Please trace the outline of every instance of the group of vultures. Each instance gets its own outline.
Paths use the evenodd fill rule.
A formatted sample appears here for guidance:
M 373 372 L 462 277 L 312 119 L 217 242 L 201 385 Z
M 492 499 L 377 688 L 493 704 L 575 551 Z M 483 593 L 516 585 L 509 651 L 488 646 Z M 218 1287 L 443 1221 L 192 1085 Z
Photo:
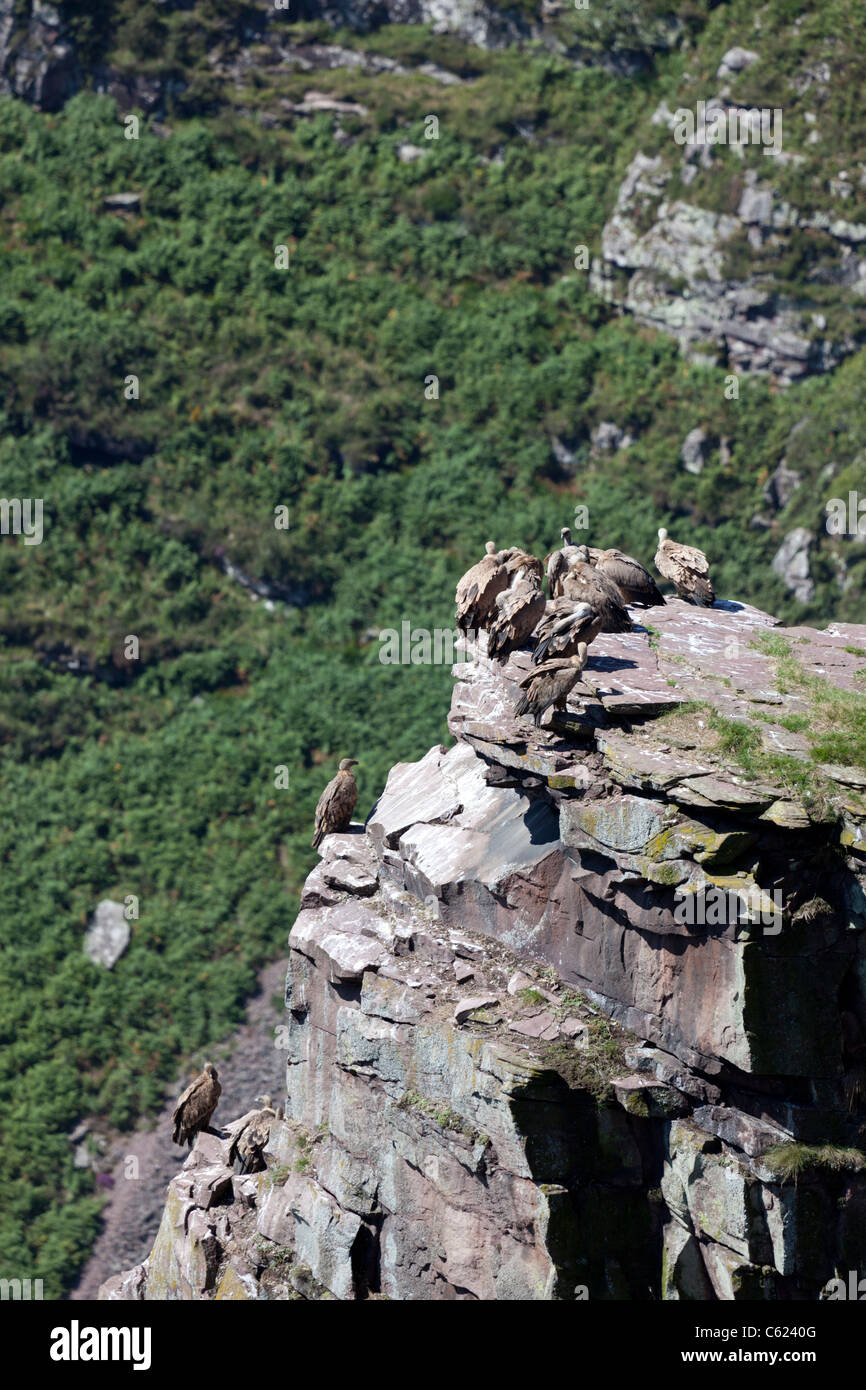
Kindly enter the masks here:
M 537 726 L 548 707 L 564 713 L 568 696 L 582 676 L 589 646 L 600 632 L 628 632 L 633 628 L 627 604 L 649 607 L 666 603 L 649 571 L 639 561 L 617 549 L 602 549 L 572 544 L 570 529 L 561 529 L 562 545 L 543 561 L 516 547 L 497 551 L 494 542 L 487 542 L 485 556 L 460 579 L 456 593 L 456 624 L 466 636 L 487 630 L 487 655 L 503 663 L 514 652 L 532 643 L 533 671 L 519 682 L 523 692 L 515 708 L 516 715 L 532 715 Z M 706 556 L 699 549 L 673 542 L 662 527 L 654 562 L 660 576 L 671 582 L 680 598 L 700 606 L 711 606 L 715 598 Z M 542 588 L 546 576 L 548 594 Z
M 633 625 L 626 605 L 653 606 L 666 603 L 650 573 L 638 560 L 616 549 L 602 550 L 572 543 L 570 529 L 562 528 L 562 546 L 542 560 L 516 547 L 499 551 L 488 541 L 484 558 L 461 577 L 456 590 L 456 625 L 466 636 L 487 630 L 487 655 L 501 662 L 532 641 L 533 671 L 519 683 L 524 691 L 515 708 L 516 715 L 532 715 L 537 726 L 549 706 L 562 711 L 586 664 L 588 647 L 600 632 L 629 632 Z M 256 1172 L 265 1166 L 264 1152 L 273 1122 L 284 1113 L 267 1096 L 258 1098 L 262 1108 L 248 1113 L 221 1134 L 209 1126 L 222 1091 L 215 1066 L 209 1062 L 182 1095 L 172 1116 L 175 1144 L 191 1144 L 200 1131 L 231 1139 L 230 1156 L 241 1173 Z M 711 606 L 715 597 L 705 554 L 698 549 L 673 542 L 661 528 L 654 563 L 661 576 L 672 583 L 679 597 L 700 606 Z M 353 770 L 358 760 L 345 757 L 316 805 L 314 846 L 318 848 L 326 834 L 348 831 L 358 795 Z

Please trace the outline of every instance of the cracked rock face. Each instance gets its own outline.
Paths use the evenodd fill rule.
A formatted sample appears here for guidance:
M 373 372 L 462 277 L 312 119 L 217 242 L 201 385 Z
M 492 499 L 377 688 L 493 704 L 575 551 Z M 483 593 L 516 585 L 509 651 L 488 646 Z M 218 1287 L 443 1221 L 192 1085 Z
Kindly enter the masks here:
M 808 374 L 833 369 L 856 345 L 851 338 L 826 334 L 827 323 L 790 302 L 790 293 L 765 274 L 733 279 L 725 267 L 731 245 L 747 237 L 752 251 L 760 250 L 765 240 L 783 247 L 790 232 L 798 228 L 822 230 L 836 242 L 837 262 L 830 276 L 831 283 L 848 284 L 851 278 L 851 247 L 866 238 L 866 228 L 826 214 L 801 211 L 776 198 L 769 183 L 757 183 L 750 169 L 736 214 L 716 212 L 668 195 L 676 159 L 682 159 L 681 176 L 686 185 L 712 161 L 712 146 L 690 143 L 679 149 L 670 139 L 677 156 L 636 154 L 629 166 L 602 234 L 601 256 L 593 265 L 590 281 L 597 294 L 634 314 L 637 319 L 675 336 L 686 353 L 724 358 L 732 372 L 769 373 L 785 385 Z M 722 65 L 734 60 L 743 68 L 753 56 L 742 50 L 730 50 Z M 723 100 L 715 98 L 707 102 L 707 115 L 730 110 Z M 663 106 L 653 120 L 674 127 L 674 113 Z
M 229 1167 L 230 1137 L 201 1136 L 170 1190 L 161 1229 L 149 1260 L 104 1285 L 103 1298 L 354 1299 L 818 1299 L 838 1268 L 860 1268 L 866 1259 L 863 1052 L 866 1047 L 866 776 L 856 768 L 828 767 L 830 802 L 807 805 L 783 785 L 748 776 L 710 739 L 691 702 L 699 697 L 718 719 L 743 719 L 758 707 L 767 747 L 805 758 L 808 743 L 779 722 L 801 707 L 796 690 L 782 692 L 761 640 L 771 633 L 794 642 L 803 669 L 852 690 L 864 628 L 780 629 L 769 615 L 732 602 L 697 611 L 675 600 L 644 615 L 652 627 L 598 638 L 567 712 L 536 727 L 513 716 L 514 695 L 530 655 L 518 651 L 503 667 L 486 659 L 483 643 L 456 666 L 450 725 L 456 743 L 394 768 L 366 824 L 324 839 L 291 933 L 286 992 L 286 1119 L 273 1124 L 264 1172 L 242 1177 Z M 713 897 L 725 911 L 700 919 L 678 909 Z M 834 1145 L 840 1167 L 825 1167 L 825 1145 Z

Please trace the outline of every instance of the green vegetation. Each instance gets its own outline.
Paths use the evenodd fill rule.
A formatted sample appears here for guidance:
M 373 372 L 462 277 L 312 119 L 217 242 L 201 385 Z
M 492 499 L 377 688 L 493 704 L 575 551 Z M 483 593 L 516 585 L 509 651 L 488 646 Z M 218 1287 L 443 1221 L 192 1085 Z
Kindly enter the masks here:
M 866 1169 L 866 1153 L 854 1148 L 843 1148 L 827 1144 L 812 1146 L 796 1142 L 775 1145 L 761 1156 L 761 1164 L 770 1169 L 783 1181 L 793 1181 L 813 1170 L 825 1170 L 855 1172 Z
M 779 689 L 783 693 L 793 692 L 802 696 L 809 704 L 808 715 L 792 716 L 780 721 L 786 728 L 796 731 L 809 731 L 811 759 L 814 764 L 829 763 L 866 770 L 866 698 L 860 693 L 839 688 L 818 675 L 807 672 L 797 659 L 789 642 L 780 636 L 762 635 L 752 644 L 775 658 Z
M 762 634 L 750 644 L 773 659 L 776 683 L 781 693 L 795 693 L 808 704 L 808 712 L 779 715 L 763 710 L 754 710 L 749 721 L 724 717 L 707 702 L 686 702 L 663 714 L 659 720 L 672 730 L 687 725 L 701 742 L 733 763 L 744 773 L 782 787 L 801 800 L 818 817 L 830 811 L 834 788 L 833 779 L 822 767 L 830 764 L 866 770 L 866 695 L 841 689 L 806 671 L 796 657 L 791 641 L 777 634 Z M 767 746 L 761 736 L 760 724 L 779 727 L 806 737 L 808 748 L 798 755 L 776 752 Z M 699 721 L 703 723 L 705 733 L 701 735 Z
M 468 1139 L 473 1143 L 489 1143 L 488 1137 L 481 1134 L 465 1121 L 461 1115 L 446 1103 L 432 1100 L 410 1089 L 404 1092 L 397 1104 L 398 1109 L 415 1112 L 423 1115 L 441 1128 L 457 1133 Z
M 624 1048 L 633 1039 L 600 1014 L 591 1013 L 585 1019 L 587 1034 L 579 1043 L 559 1041 L 546 1045 L 541 1055 L 544 1064 L 557 1072 L 572 1089 L 586 1091 L 591 1095 L 596 1105 L 601 1105 L 612 1096 L 611 1080 L 624 1071 Z M 581 996 L 577 996 L 581 1003 L 585 1004 Z
M 545 1003 L 545 996 L 538 989 L 531 987 L 527 987 L 520 990 L 517 996 L 523 1004 L 528 1006 L 535 1005 L 540 1005 Z
M 0 1009 L 3 1202 L 0 1275 L 43 1277 L 49 1298 L 71 1285 L 96 1233 L 100 1200 L 92 1172 L 75 1169 L 67 1136 L 84 1114 L 124 1127 L 157 1106 L 180 1063 L 237 1025 L 261 964 L 282 952 L 306 870 L 314 802 L 341 755 L 359 755 L 360 812 L 370 807 L 394 761 L 415 759 L 446 734 L 449 668 L 381 665 L 376 629 L 451 626 L 453 585 L 490 536 L 545 552 L 579 503 L 590 507 L 592 539 L 651 558 L 659 523 L 709 550 L 719 591 L 804 621 L 860 617 L 866 550 L 859 537 L 817 547 L 815 602 L 798 607 L 769 565 L 780 536 L 747 526 L 783 453 L 804 478 L 780 524 L 819 526 L 818 498 L 864 483 L 866 352 L 786 393 L 743 378 L 738 402 L 724 399 L 724 371 L 688 364 L 670 340 L 610 313 L 572 264 L 576 242 L 595 250 L 627 162 L 663 133 L 647 119 L 660 100 L 688 100 L 686 62 L 701 96 L 724 48 L 753 38 L 752 7 L 690 0 L 675 7 L 692 47 L 665 53 L 663 5 L 619 3 L 557 20 L 573 45 L 638 49 L 647 63 L 635 78 L 574 65 L 537 47 L 488 53 L 412 27 L 336 34 L 322 25 L 291 26 L 294 35 L 388 55 L 409 66 L 432 59 L 470 81 L 445 87 L 418 73 L 316 72 L 315 87 L 367 109 L 341 119 L 289 115 L 312 81 L 265 52 L 243 81 L 219 75 L 210 56 L 219 44 L 227 65 L 261 15 L 254 4 L 209 0 L 171 11 L 154 0 L 65 0 L 81 59 L 174 83 L 167 127 L 143 118 L 139 140 L 127 140 L 114 102 L 85 91 L 54 116 L 0 100 L 0 388 L 4 405 L 0 460 L 3 496 L 44 499 L 44 542 L 0 541 L 0 846 L 5 882 Z M 863 113 L 855 101 L 860 25 L 834 2 L 803 18 L 801 52 L 833 45 L 847 77 L 791 106 L 793 135 L 807 105 L 820 107 L 821 158 L 863 151 Z M 129 950 L 110 973 L 86 960 L 82 934 L 99 899 L 139 897 Z M 762 66 L 737 79 L 745 91 L 782 90 L 790 25 L 783 0 L 770 0 L 762 17 Z M 729 442 L 697 478 L 678 466 L 680 442 L 696 423 Z M 631 449 L 599 460 L 588 447 L 591 429 L 611 419 L 635 436 Z M 265 607 L 223 571 L 227 560 L 290 600 Z M 819 295 L 809 262 L 776 268 L 792 296 Z M 824 204 L 826 180 L 792 161 L 782 173 Z M 597 1035 L 588 1075 L 602 1077 L 615 1040 Z M 826 729 L 820 755 L 843 761 L 842 735 Z M 105 196 L 132 190 L 141 206 L 112 212 Z M 553 435 L 573 451 L 574 465 L 555 462 Z M 425 152 L 405 165 L 396 152 L 408 140 Z M 436 111 L 440 139 L 425 141 L 425 116 Z M 275 246 L 288 247 L 291 268 L 275 270 Z M 274 528 L 277 506 L 289 507 L 289 531 Z M 439 399 L 424 396 L 427 376 L 439 377 Z M 128 635 L 139 637 L 140 660 L 126 657 Z M 848 312 L 831 295 L 822 313 Z

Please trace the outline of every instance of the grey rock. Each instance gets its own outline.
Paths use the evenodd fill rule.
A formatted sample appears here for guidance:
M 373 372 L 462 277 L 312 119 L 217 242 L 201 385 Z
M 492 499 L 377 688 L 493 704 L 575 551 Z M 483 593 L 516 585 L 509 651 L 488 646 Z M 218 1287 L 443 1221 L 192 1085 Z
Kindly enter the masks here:
M 519 1018 L 509 1024 L 510 1031 L 532 1038 L 539 1038 L 545 1040 L 553 1040 L 559 1035 L 559 1028 L 553 1014 L 547 1011 L 541 1011 L 525 1017 Z
M 789 468 L 784 458 L 766 482 L 762 490 L 762 496 L 774 511 L 785 509 L 801 482 L 801 474 L 793 469 Z
M 617 1298 L 727 1299 L 817 1297 L 835 1263 L 866 1260 L 866 1175 L 810 1173 L 808 1183 L 780 1183 L 765 1153 L 778 1142 L 822 1143 L 850 1126 L 844 1067 L 866 1031 L 863 924 L 866 919 L 866 821 L 857 771 L 826 764 L 833 813 L 799 804 L 788 789 L 747 775 L 708 738 L 704 716 L 663 722 L 633 715 L 684 698 L 708 702 L 726 720 L 766 714 L 760 730 L 793 758 L 808 756 L 808 741 L 773 722 L 803 707 L 799 692 L 775 689 L 775 664 L 753 641 L 773 630 L 795 644 L 804 668 L 843 690 L 856 690 L 866 627 L 840 623 L 825 631 L 780 628 L 769 615 L 724 597 L 708 612 L 672 600 L 653 612 L 654 639 L 644 631 L 599 636 L 587 662 L 596 716 L 537 731 L 511 718 L 515 688 L 531 659 L 522 651 L 501 668 L 487 661 L 483 640 L 457 668 L 450 724 L 458 743 L 393 770 L 365 833 L 331 838 L 291 934 L 284 1047 L 287 1119 L 272 1127 L 265 1173 L 226 1185 L 228 1138 L 202 1135 L 171 1188 L 156 1244 L 137 1286 L 149 1298 L 217 1298 L 564 1299 L 581 1283 Z M 740 900 L 780 883 L 782 935 L 728 921 L 690 924 L 676 912 L 675 887 Z M 587 1045 L 605 1019 L 626 1057 L 602 1077 L 616 1101 L 596 1105 L 582 1078 L 600 1063 Z M 326 903 L 320 896 L 337 865 L 381 878 L 377 893 Z M 660 1195 L 648 1191 L 647 1156 L 664 1163 Z M 547 1001 L 521 1009 L 520 990 L 532 988 Z M 836 887 L 826 887 L 826 864 L 832 856 Z M 124 1297 L 122 1280 L 103 1296 Z M 663 1265 L 655 1244 L 664 1229 Z
M 724 54 L 716 74 L 718 78 L 724 78 L 736 74 L 750 66 L 759 59 L 759 53 L 740 47 L 733 47 Z
M 388 952 L 379 937 L 381 933 L 387 933 L 387 924 L 360 904 L 348 902 L 331 909 L 307 909 L 300 912 L 292 931 L 291 946 L 327 968 L 331 982 L 344 982 L 360 979 L 367 970 L 374 969 L 388 961 Z
M 772 560 L 772 569 L 780 575 L 785 585 L 801 603 L 809 603 L 814 596 L 815 584 L 810 572 L 810 554 L 815 538 L 813 533 L 805 528 L 799 526 L 788 533 Z
M 737 211 L 742 222 L 748 225 L 755 224 L 761 227 L 772 227 L 773 213 L 773 194 L 771 189 L 761 188 L 753 186 L 744 189 Z
M 710 441 L 705 431 L 699 427 L 695 427 L 686 437 L 681 447 L 680 457 L 686 470 L 694 474 L 701 474 L 709 455 L 710 447 Z
M 126 917 L 123 904 L 105 899 L 98 904 L 85 937 L 84 948 L 87 955 L 94 963 L 111 970 L 125 951 L 129 943 L 131 931 L 129 922 Z
M 486 995 L 476 995 L 461 999 L 455 1006 L 453 1015 L 455 1022 L 460 1023 L 466 1022 L 473 1014 L 481 1010 L 495 1007 L 498 1002 L 496 996 Z
M 612 454 L 621 449 L 627 449 L 633 442 L 632 436 L 615 423 L 608 421 L 603 421 L 591 432 L 591 439 L 593 450 L 596 454 Z
M 141 204 L 141 194 L 134 192 L 123 192 L 104 196 L 103 205 L 109 209 L 132 210 L 138 209 Z

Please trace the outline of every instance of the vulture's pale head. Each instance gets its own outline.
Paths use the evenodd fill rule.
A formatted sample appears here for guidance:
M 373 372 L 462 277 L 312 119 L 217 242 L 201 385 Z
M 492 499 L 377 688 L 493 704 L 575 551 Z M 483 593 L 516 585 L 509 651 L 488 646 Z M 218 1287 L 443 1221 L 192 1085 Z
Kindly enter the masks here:
M 571 544 L 571 531 L 569 527 L 562 527 L 560 533 L 562 540 L 567 544 Z
M 344 772 L 349 771 L 353 766 L 358 765 L 358 760 L 351 758 L 345 758 L 340 761 L 339 767 L 339 771 Z
M 218 1080 L 218 1075 L 217 1070 L 213 1063 L 207 1062 L 204 1067 L 204 1071 L 214 1080 Z
M 485 551 L 487 555 L 491 555 L 496 553 L 496 544 L 492 541 L 488 540 L 485 545 Z
M 658 539 L 661 543 L 668 538 L 668 531 L 664 528 L 659 528 L 658 533 Z

